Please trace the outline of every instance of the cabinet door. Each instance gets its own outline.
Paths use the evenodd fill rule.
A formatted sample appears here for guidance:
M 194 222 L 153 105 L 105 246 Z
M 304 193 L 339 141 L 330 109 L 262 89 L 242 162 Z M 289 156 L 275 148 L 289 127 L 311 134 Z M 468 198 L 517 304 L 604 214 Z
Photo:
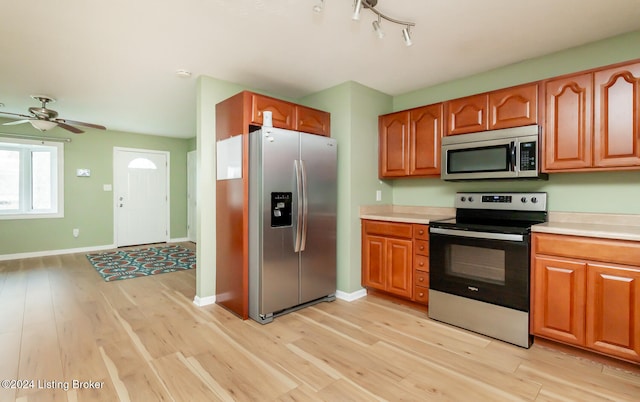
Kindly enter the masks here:
M 409 111 L 405 111 L 396 113 L 385 115 L 379 117 L 379 178 L 409 176 Z
M 440 150 L 441 138 L 443 134 L 443 104 L 435 104 L 411 110 L 410 117 L 409 174 L 413 176 L 440 175 Z
M 397 239 L 393 238 L 388 238 L 386 247 L 387 271 L 387 283 L 386 290 L 393 294 L 410 298 L 412 297 L 413 288 L 412 249 L 412 240 Z
M 263 111 L 272 111 L 272 125 L 277 128 L 290 129 L 294 129 L 294 119 L 295 109 L 294 105 L 288 102 L 256 94 L 252 94 L 251 99 L 251 124 L 262 125 L 263 123 Z
M 547 81 L 545 85 L 546 122 L 544 126 L 545 134 L 545 167 L 546 171 L 584 168 L 592 167 L 592 150 L 592 74 L 588 73 L 570 77 Z
M 377 236 L 366 235 L 363 231 L 362 260 L 362 286 L 369 287 L 381 290 L 385 290 L 386 282 L 386 261 L 385 257 L 386 247 L 386 238 Z
M 330 114 L 326 112 L 300 106 L 296 106 L 296 125 L 294 129 L 302 132 L 316 134 L 329 137 L 330 135 Z
M 584 346 L 585 342 L 585 311 L 586 289 L 586 263 L 558 259 L 535 257 L 533 293 L 533 327 L 532 332 L 537 335 L 561 341 L 567 343 Z
M 528 85 L 514 87 L 496 91 L 489 93 L 489 129 L 498 129 L 537 124 L 538 120 L 538 84 L 530 84 Z
M 595 130 L 594 143 L 594 166 L 601 167 L 617 167 L 640 166 L 640 63 L 631 65 L 599 71 L 594 74 L 594 126 Z
M 446 135 L 450 135 L 461 134 L 488 130 L 487 114 L 488 104 L 488 98 L 487 94 L 481 94 L 463 98 L 455 99 L 447 102 L 447 130 Z
M 602 265 L 589 263 L 588 268 L 587 292 L 586 337 L 586 346 L 604 353 L 635 361 L 640 361 L 640 269 Z

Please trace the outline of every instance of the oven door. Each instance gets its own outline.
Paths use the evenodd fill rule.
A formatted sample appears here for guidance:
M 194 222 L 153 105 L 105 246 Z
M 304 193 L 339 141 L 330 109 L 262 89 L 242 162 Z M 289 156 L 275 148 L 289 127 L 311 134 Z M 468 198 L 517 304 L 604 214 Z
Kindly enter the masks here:
M 530 235 L 481 232 L 432 227 L 430 229 L 430 288 L 435 290 L 526 312 L 529 310 Z

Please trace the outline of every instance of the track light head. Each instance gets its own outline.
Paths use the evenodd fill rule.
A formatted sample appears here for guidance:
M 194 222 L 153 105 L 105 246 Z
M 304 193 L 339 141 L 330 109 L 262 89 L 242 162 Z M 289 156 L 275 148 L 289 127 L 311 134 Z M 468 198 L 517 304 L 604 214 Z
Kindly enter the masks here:
M 324 7 L 324 0 L 318 0 L 318 1 L 313 7 L 313 11 L 316 13 L 320 13 L 323 11 Z
M 378 37 L 379 38 L 381 39 L 386 35 L 381 27 L 381 20 L 379 16 L 378 20 L 373 22 L 372 25 Z
M 412 46 L 413 43 L 410 35 L 409 26 L 406 26 L 402 31 L 403 38 L 406 46 Z
M 360 15 L 362 7 L 362 0 L 356 0 L 355 3 L 354 7 L 354 11 L 352 17 L 353 20 L 360 20 Z

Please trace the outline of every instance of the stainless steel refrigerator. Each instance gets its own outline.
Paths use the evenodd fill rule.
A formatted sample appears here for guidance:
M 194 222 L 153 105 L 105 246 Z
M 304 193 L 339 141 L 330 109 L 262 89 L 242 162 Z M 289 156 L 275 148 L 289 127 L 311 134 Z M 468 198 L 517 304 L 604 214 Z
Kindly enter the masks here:
M 264 324 L 272 321 L 274 317 L 317 302 L 335 300 L 336 282 L 337 140 L 321 136 L 280 129 L 264 127 L 251 133 L 249 139 L 249 317 Z

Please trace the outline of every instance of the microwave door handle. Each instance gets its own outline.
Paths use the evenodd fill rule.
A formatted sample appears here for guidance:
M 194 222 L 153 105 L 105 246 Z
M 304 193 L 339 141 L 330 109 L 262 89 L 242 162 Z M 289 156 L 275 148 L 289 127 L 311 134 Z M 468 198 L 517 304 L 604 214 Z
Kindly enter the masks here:
M 510 171 L 515 171 L 516 169 L 517 155 L 516 150 L 517 152 L 517 146 L 515 141 L 510 142 Z

